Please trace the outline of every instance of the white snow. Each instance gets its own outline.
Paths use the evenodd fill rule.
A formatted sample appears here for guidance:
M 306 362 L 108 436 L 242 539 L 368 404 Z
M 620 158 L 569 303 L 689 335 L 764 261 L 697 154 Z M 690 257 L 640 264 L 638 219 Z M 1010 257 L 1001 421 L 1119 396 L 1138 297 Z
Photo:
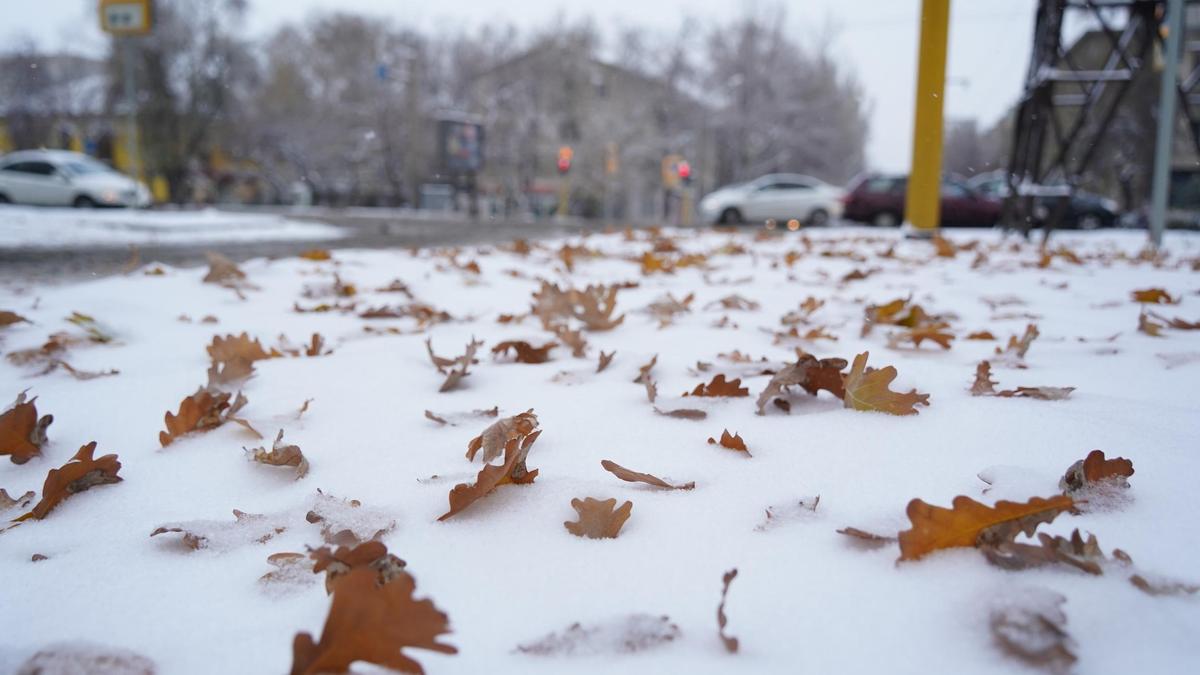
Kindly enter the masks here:
M 1062 516 L 1040 532 L 1094 532 L 1105 552 L 1121 547 L 1145 573 L 1200 583 L 1196 479 L 1200 472 L 1200 362 L 1159 357 L 1200 352 L 1200 332 L 1169 330 L 1159 339 L 1138 332 L 1133 290 L 1161 286 L 1183 301 L 1156 311 L 1200 321 L 1200 276 L 1180 260 L 1200 256 L 1200 237 L 1171 233 L 1166 266 L 1120 261 L 1028 267 L 1039 258 L 1032 244 L 990 251 L 988 265 L 971 270 L 972 253 L 933 259 L 930 244 L 900 239 L 895 232 L 848 228 L 795 233 L 757 242 L 750 233 L 667 231 L 685 251 L 710 253 L 711 272 L 692 268 L 644 277 L 635 261 L 652 243 L 611 234 L 569 240 L 609 254 L 596 260 L 577 255 L 574 275 L 561 273 L 556 241 L 524 258 L 491 248 L 457 253 L 483 268 L 478 279 L 430 251 L 336 251 L 332 262 L 254 260 L 241 265 L 253 287 L 239 294 L 201 281 L 203 269 L 119 276 L 76 285 L 0 291 L 0 305 L 34 321 L 0 330 L 3 352 L 38 346 L 78 310 L 116 331 L 114 344 L 75 347 L 65 357 L 76 369 L 120 369 L 120 375 L 83 381 L 0 362 L 3 405 L 28 387 L 41 412 L 55 415 L 44 456 L 17 467 L 0 456 L 0 485 L 14 495 L 41 488 L 45 474 L 94 439 L 100 453 L 119 453 L 124 481 L 75 495 L 46 517 L 0 534 L 0 671 L 9 672 L 47 644 L 77 642 L 133 650 L 171 674 L 287 673 L 295 632 L 319 633 L 330 603 L 322 582 L 282 594 L 259 583 L 271 554 L 321 545 L 320 525 L 303 521 L 320 489 L 329 496 L 362 501 L 363 530 L 387 529 L 382 539 L 417 581 L 417 597 L 429 597 L 450 616 L 457 656 L 407 649 L 431 673 L 1031 673 L 995 646 L 988 627 L 990 608 L 1031 586 L 1061 595 L 1081 674 L 1183 673 L 1200 664 L 1200 597 L 1146 596 L 1115 571 L 1096 578 L 1068 569 L 1002 571 L 968 548 L 899 564 L 896 544 L 865 551 L 835 531 L 849 525 L 890 535 L 908 526 L 903 510 L 912 497 L 945 507 L 960 493 L 982 501 L 1054 496 L 1065 469 L 1096 447 L 1135 462 L 1127 499 L 1116 508 Z M 780 317 L 811 295 L 828 303 L 812 316 L 839 339 L 800 345 L 822 358 L 870 352 L 870 366 L 897 366 L 896 389 L 929 392 L 932 404 L 909 418 L 849 410 L 828 394 L 794 397 L 791 414 L 753 412 L 767 376 L 747 377 L 751 397 L 705 401 L 710 417 L 700 422 L 655 416 L 634 376 L 653 355 L 662 408 L 720 369 L 717 353 L 735 350 L 776 362 L 793 358 L 791 346 L 771 344 Z M 210 338 L 245 331 L 272 345 L 281 333 L 297 344 L 320 331 L 333 354 L 259 361 L 241 413 L 267 437 L 261 442 L 233 423 L 159 448 L 164 413 L 204 382 Z M 624 325 L 591 334 L 588 360 L 558 348 L 551 363 L 528 365 L 492 360 L 489 347 L 504 339 L 550 340 L 535 319 L 500 325 L 498 315 L 526 312 L 539 276 L 567 284 L 641 282 L 617 296 Z M 447 492 L 480 469 L 464 458 L 468 441 L 493 421 L 464 414 L 498 405 L 504 416 L 534 408 L 544 432 L 528 456 L 536 483 L 502 487 L 445 523 Z M 681 634 L 662 646 L 631 654 L 528 655 L 514 649 L 575 625 L 602 626 L 636 614 L 669 617 Z M 351 313 L 295 313 L 303 289 L 330 285 L 333 272 L 359 289 L 358 308 L 405 302 L 399 294 L 373 292 L 399 277 L 421 299 L 457 318 L 423 333 L 379 334 L 363 327 L 413 329 L 412 319 L 364 320 Z M 910 294 L 930 312 L 955 313 L 953 348 L 888 349 L 885 326 L 860 338 L 863 307 Z M 1040 331 L 1021 369 L 994 363 L 993 376 L 1002 386 L 1075 386 L 1069 400 L 1054 402 L 969 396 L 975 364 L 1030 322 L 1033 313 Z M 290 527 L 261 544 L 229 535 L 216 547 L 189 552 L 174 535 L 148 536 L 157 526 L 202 520 L 233 524 L 232 509 L 278 517 Z M 615 540 L 578 539 L 564 530 L 576 496 L 633 501 L 632 516 Z M 456 356 L 473 336 L 487 341 L 463 389 L 444 394 L 422 343 L 429 335 L 442 356 Z M 308 477 L 248 461 L 243 448 L 267 444 L 281 427 L 312 463 Z M 1059 236 L 1076 254 L 1140 250 L 1144 234 L 1109 232 Z M 602 459 L 697 487 L 673 492 L 620 481 L 600 467 Z M 667 328 L 638 310 L 667 293 L 696 296 L 692 309 Z M 725 610 L 742 652 L 725 654 L 715 624 L 723 571 L 736 567 Z M 725 429 L 741 434 L 753 454 L 748 458 L 705 442 Z M 728 312 L 705 306 L 734 292 L 762 304 L 760 310 Z M 951 232 L 953 240 L 998 241 L 994 232 Z M 880 267 L 866 280 L 838 284 L 847 271 Z M 617 351 L 607 371 L 594 374 L 598 351 Z M 864 262 L 818 255 L 827 250 L 862 252 Z M 789 268 L 780 258 L 803 249 L 802 235 L 814 246 Z M 982 328 L 997 334 L 998 343 L 962 339 Z M 1004 296 L 1025 302 L 990 308 L 982 299 Z M 456 423 L 441 427 L 422 415 L 426 408 Z M 712 253 L 733 240 L 750 254 Z M 691 375 L 697 361 L 715 362 L 716 371 Z M 711 327 L 726 313 L 738 329 Z M 894 243 L 897 260 L 876 257 Z
M 4 206 L 0 208 L 0 248 L 25 248 L 52 249 L 84 246 L 103 247 L 124 247 L 130 245 L 174 245 L 256 241 L 331 240 L 345 236 L 339 228 L 328 225 L 300 222 L 275 215 L 222 212 L 214 209 L 193 211 L 87 210 Z

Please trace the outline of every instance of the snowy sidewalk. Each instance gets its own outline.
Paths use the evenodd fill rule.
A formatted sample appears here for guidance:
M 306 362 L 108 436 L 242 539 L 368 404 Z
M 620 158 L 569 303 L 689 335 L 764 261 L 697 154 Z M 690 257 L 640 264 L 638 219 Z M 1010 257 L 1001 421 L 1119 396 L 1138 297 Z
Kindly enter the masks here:
M 45 443 L 22 465 L 0 455 L 0 486 L 17 501 L 0 514 L 6 522 L 34 509 L 48 474 L 95 440 L 95 457 L 118 454 L 120 483 L 98 484 L 0 534 L 0 606 L 8 619 L 0 643 L 0 672 L 12 672 L 39 650 L 63 654 L 62 644 L 138 652 L 169 674 L 288 673 L 296 634 L 309 633 L 323 655 L 337 638 L 321 635 L 332 601 L 306 550 L 380 540 L 406 567 L 375 560 L 400 577 L 374 590 L 362 568 L 329 582 L 340 602 L 374 602 L 408 579 L 448 617 L 453 654 L 406 648 L 428 673 L 1019 673 L 1062 671 L 1112 674 L 1189 672 L 1200 659 L 1199 546 L 1195 476 L 1200 473 L 1200 331 L 1184 329 L 1200 319 L 1200 236 L 1168 234 L 1166 259 L 1141 254 L 1143 233 L 1061 233 L 1049 256 L 991 232 L 950 232 L 940 251 L 887 230 L 841 228 L 798 232 L 641 231 L 459 250 L 335 251 L 329 260 L 253 260 L 217 273 L 157 266 L 84 284 L 0 292 L 0 308 L 29 319 L 0 328 L 0 407 L 27 389 L 40 415 L 53 415 Z M 906 508 L 914 498 L 947 510 L 958 495 L 982 502 L 1048 500 L 1059 507 L 914 543 Z M 633 503 L 615 538 L 575 537 L 573 499 Z M 1063 493 L 1059 479 L 1094 449 L 1131 460 L 1135 473 Z M 1095 534 L 1102 552 L 1033 554 L 1016 525 L 1050 535 Z M 209 398 L 249 401 L 197 422 L 180 406 L 212 378 Z M 532 409 L 540 437 L 527 418 L 470 461 L 467 445 L 493 423 Z M 297 445 L 308 468 L 260 463 L 282 429 L 281 449 Z M 662 478 L 679 490 L 619 480 L 601 460 Z M 736 654 L 717 635 L 723 574 L 736 567 L 724 607 Z M 43 211 L 5 210 L 2 221 L 30 230 Z M 971 393 L 984 359 L 999 395 Z M 478 487 L 478 499 L 459 508 L 451 494 L 459 484 Z M 804 390 L 809 365 L 829 378 L 814 397 Z M 867 368 L 896 367 L 890 390 L 878 391 L 886 372 L 853 369 L 866 352 Z M 1133 291 L 1164 289 L 1164 304 L 1136 303 Z M 262 352 L 213 339 L 246 332 Z M 748 453 L 719 444 L 725 430 L 743 440 Z M 166 414 L 212 429 L 185 434 Z M 847 527 L 880 536 L 873 542 L 837 532 Z M 786 389 L 768 389 L 784 371 L 796 376 Z M 474 339 L 477 353 L 452 363 Z M 929 405 L 902 398 L 914 388 Z M 74 231 L 108 227 L 91 220 Z

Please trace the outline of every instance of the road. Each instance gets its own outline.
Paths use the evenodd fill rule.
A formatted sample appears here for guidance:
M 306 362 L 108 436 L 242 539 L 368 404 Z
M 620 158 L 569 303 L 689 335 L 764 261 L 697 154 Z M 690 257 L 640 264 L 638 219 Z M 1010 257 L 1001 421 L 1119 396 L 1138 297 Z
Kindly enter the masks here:
M 290 219 L 328 224 L 343 228 L 347 235 L 341 239 L 322 241 L 270 241 L 140 246 L 137 251 L 142 263 L 159 262 L 178 267 L 204 265 L 206 251 L 216 251 L 236 261 L 259 257 L 280 257 L 293 255 L 315 247 L 334 249 L 357 248 L 404 248 L 418 246 L 449 246 L 497 243 L 518 238 L 535 239 L 569 234 L 602 227 L 599 223 L 574 220 L 529 222 L 442 220 L 423 219 L 381 210 L 329 210 L 309 213 L 278 211 Z M 54 248 L 0 248 L 0 283 L 11 285 L 31 282 L 50 283 L 73 281 L 110 275 L 121 271 L 130 262 L 131 250 L 127 247 L 94 247 Z

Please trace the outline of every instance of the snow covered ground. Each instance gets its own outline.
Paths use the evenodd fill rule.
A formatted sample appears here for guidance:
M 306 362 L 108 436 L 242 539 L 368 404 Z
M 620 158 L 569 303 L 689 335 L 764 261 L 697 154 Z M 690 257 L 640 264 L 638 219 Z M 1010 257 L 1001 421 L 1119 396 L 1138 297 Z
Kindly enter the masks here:
M 129 245 L 184 245 L 222 242 L 294 240 L 331 240 L 343 236 L 342 230 L 332 226 L 294 221 L 276 215 L 220 212 L 212 209 L 185 212 L 171 211 L 49 209 L 5 206 L 0 208 L 0 248 L 24 248 L 125 247 Z
M 1061 593 L 1076 673 L 1183 673 L 1200 664 L 1200 594 L 1151 596 L 1129 582 L 1133 571 L 1155 580 L 1200 583 L 1200 535 L 1195 484 L 1200 470 L 1200 332 L 1165 328 L 1157 338 L 1140 331 L 1135 289 L 1163 288 L 1180 303 L 1147 307 L 1168 319 L 1200 320 L 1200 237 L 1169 235 L 1166 261 L 1137 258 L 1144 235 L 1126 232 L 1061 235 L 1052 258 L 990 232 L 951 232 L 950 241 L 975 247 L 937 258 L 931 244 L 872 229 L 846 228 L 797 233 L 621 232 L 517 247 L 431 251 L 336 251 L 330 260 L 250 260 L 236 289 L 201 281 L 206 271 L 155 268 L 83 284 L 0 294 L 0 305 L 31 320 L 0 329 L 5 354 L 38 347 L 54 332 L 113 337 L 108 343 L 81 342 L 55 355 L 80 371 L 121 371 L 80 381 L 61 367 L 39 376 L 45 364 L 0 363 L 5 400 L 28 388 L 40 414 L 54 415 L 42 455 L 20 466 L 0 458 L 0 485 L 11 495 L 40 490 L 48 470 L 65 464 L 85 442 L 119 456 L 123 481 L 75 494 L 46 516 L 0 532 L 0 671 L 10 672 L 41 648 L 63 642 L 133 650 L 153 660 L 161 673 L 287 673 L 296 632 L 319 634 L 331 603 L 320 576 L 302 571 L 266 584 L 269 555 L 327 545 L 308 510 L 330 508 L 364 539 L 376 532 L 416 580 L 416 592 L 449 615 L 454 655 L 406 649 L 430 673 L 1038 673 L 999 646 L 990 626 L 997 607 L 1022 606 L 1035 593 Z M 1121 548 L 1135 567 L 1107 561 L 1099 577 L 1062 565 L 1017 571 L 1002 569 L 968 546 L 901 563 L 896 542 L 872 549 L 836 531 L 850 526 L 890 537 L 910 526 L 904 508 L 914 497 L 944 508 L 959 494 L 984 502 L 1055 497 L 1066 469 L 1096 448 L 1134 462 L 1129 486 L 1039 527 L 1039 533 L 1094 533 L 1105 554 Z M 329 355 L 266 358 L 240 389 L 250 402 L 238 413 L 267 439 L 231 423 L 160 446 L 165 414 L 205 383 L 212 337 L 244 332 L 270 346 L 323 335 Z M 869 366 L 897 368 L 896 390 L 929 393 L 929 405 L 906 417 L 848 409 L 833 395 L 794 393 L 789 414 L 772 404 L 757 416 L 755 399 L 796 346 L 823 358 L 869 354 Z M 541 278 L 571 287 L 631 282 L 617 294 L 618 327 L 589 333 L 585 359 L 559 345 L 545 364 L 523 364 L 490 353 L 501 340 L 554 341 L 537 317 L 497 320 L 526 313 Z M 533 408 L 543 431 L 526 460 L 539 474 L 531 485 L 504 485 L 444 522 L 451 488 L 474 480 L 481 465 L 464 457 L 469 441 L 496 420 L 471 412 L 495 407 L 506 417 Z M 905 329 L 881 324 L 862 336 L 865 309 L 907 296 L 949 326 L 953 345 L 889 346 L 888 335 Z M 616 539 L 576 538 L 562 524 L 576 519 L 572 498 L 631 500 L 633 513 Z M 970 395 L 976 365 L 986 358 L 999 385 L 1076 387 L 1065 401 Z M 674 638 L 636 653 L 622 653 L 624 616 L 668 615 Z M 307 475 L 251 462 L 244 449 L 268 445 L 280 428 L 311 464 Z M 473 337 L 485 342 L 461 388 L 445 393 L 424 341 L 440 356 L 456 357 Z M 577 623 L 603 628 L 573 654 L 534 655 L 515 649 Z M 671 491 L 617 480 L 599 464 L 605 459 L 676 482 L 695 481 L 695 489 Z M 414 318 L 360 318 L 367 309 L 425 303 L 453 318 L 422 328 Z M 636 375 L 654 355 L 659 409 L 703 408 L 703 421 L 657 415 Z M 749 397 L 679 397 L 719 373 L 741 378 Z M 724 610 L 741 650 L 729 654 L 716 633 L 722 574 L 737 567 Z M 1023 359 L 994 354 L 1030 323 L 1040 331 Z M 193 552 L 173 533 L 149 535 L 164 524 L 206 533 L 208 544 Z M 689 309 L 665 321 L 642 310 L 669 293 Z M 837 339 L 775 339 L 789 313 L 799 336 L 817 328 Z M 750 456 L 706 442 L 726 429 L 744 438 Z M 663 627 L 643 616 L 632 624 L 641 637 Z M 233 509 L 266 517 L 235 529 Z M 736 350 L 767 363 L 738 363 L 718 355 Z M 67 323 L 73 311 L 93 317 L 99 325 Z M 597 374 L 599 352 L 616 352 L 610 366 Z M 968 333 L 987 330 L 996 340 L 967 340 Z

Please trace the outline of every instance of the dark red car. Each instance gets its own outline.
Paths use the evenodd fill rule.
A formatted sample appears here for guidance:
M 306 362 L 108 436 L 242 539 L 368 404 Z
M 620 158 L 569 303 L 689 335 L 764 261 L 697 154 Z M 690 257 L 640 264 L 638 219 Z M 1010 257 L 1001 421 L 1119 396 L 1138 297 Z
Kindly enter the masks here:
M 907 176 L 888 176 L 873 174 L 860 177 L 851 183 L 845 196 L 843 218 L 885 227 L 899 225 L 904 219 L 907 180 Z M 991 227 L 999 220 L 1001 209 L 1000 202 L 988 199 L 960 182 L 944 180 L 941 186 L 941 226 Z

